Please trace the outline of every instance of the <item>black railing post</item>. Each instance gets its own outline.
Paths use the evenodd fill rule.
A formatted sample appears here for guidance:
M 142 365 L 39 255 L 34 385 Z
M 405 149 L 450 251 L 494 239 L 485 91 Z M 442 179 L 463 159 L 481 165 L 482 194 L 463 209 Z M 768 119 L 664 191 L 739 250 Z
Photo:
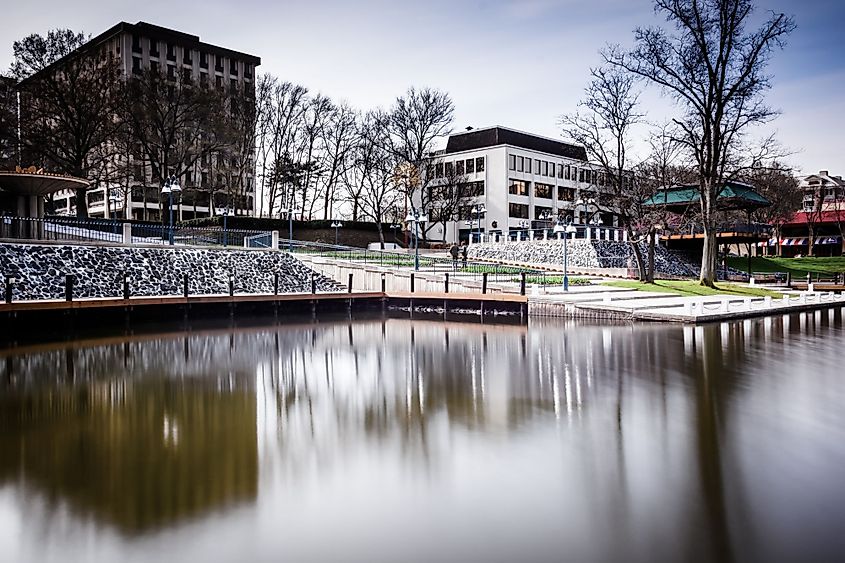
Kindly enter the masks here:
M 67 274 L 65 277 L 65 300 L 69 302 L 73 300 L 74 277 L 73 275 Z
M 353 273 L 349 273 L 348 276 L 348 284 L 347 289 L 348 287 L 348 293 L 352 293 L 353 279 Z
M 520 279 L 520 295 L 525 295 L 526 293 L 526 274 L 525 272 L 521 272 Z
M 786 283 L 787 287 L 791 287 L 792 280 L 792 276 L 791 272 L 787 272 L 786 275 Z
M 229 296 L 232 297 L 234 296 L 234 277 L 231 273 L 229 276 L 229 281 L 228 285 L 229 291 Z
M 486 294 L 487 292 L 488 278 L 488 272 L 483 272 L 482 275 L 482 294 Z
M 316 275 L 313 271 L 311 274 L 311 292 L 312 294 L 316 294 Z
M 381 273 L 381 291 L 382 293 L 386 293 L 386 275 L 385 273 Z
M 444 285 L 445 293 L 449 293 L 449 272 L 445 273 L 445 280 Z
M 184 273 L 183 278 L 183 296 L 187 299 L 189 295 L 189 275 Z
M 415 288 L 415 274 L 412 272 L 410 275 L 410 292 L 414 294 Z
M 129 278 L 128 274 L 124 271 L 123 276 L 122 285 L 123 299 L 127 301 L 130 297 L 130 293 Z
M 279 274 L 278 272 L 274 272 L 274 278 L 273 287 L 274 295 L 278 295 L 279 291 Z
M 5 303 L 9 304 L 12 303 L 13 297 L 14 278 L 10 276 L 5 276 Z

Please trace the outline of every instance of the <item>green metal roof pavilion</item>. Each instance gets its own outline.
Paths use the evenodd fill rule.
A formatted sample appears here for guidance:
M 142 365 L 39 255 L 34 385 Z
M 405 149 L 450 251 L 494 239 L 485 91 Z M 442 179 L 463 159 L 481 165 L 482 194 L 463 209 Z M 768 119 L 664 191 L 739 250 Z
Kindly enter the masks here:
M 739 182 L 730 181 L 725 183 L 718 194 L 716 203 L 719 208 L 725 210 L 748 210 L 770 206 L 772 202 L 754 190 L 751 185 Z M 661 189 L 642 203 L 646 206 L 655 207 L 660 206 L 679 209 L 685 208 L 691 205 L 700 203 L 701 195 L 697 184 L 683 184 Z

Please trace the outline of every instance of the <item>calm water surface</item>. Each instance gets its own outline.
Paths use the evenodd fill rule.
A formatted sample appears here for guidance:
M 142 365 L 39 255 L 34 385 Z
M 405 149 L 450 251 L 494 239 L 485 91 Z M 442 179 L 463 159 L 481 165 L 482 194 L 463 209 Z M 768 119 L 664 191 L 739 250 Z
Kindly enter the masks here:
M 138 336 L 0 351 L 0 561 L 229 561 L 342 562 L 842 561 L 845 553 L 845 332 L 841 310 L 701 327 L 642 325 L 599 326 L 560 321 L 533 321 L 528 327 L 377 319 Z

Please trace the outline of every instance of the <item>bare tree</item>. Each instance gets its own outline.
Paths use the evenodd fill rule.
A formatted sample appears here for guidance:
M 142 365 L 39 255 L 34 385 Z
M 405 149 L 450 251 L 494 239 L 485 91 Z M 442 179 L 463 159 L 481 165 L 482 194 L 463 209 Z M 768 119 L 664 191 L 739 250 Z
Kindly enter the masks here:
M 189 76 L 166 77 L 156 70 L 150 69 L 128 80 L 127 113 L 136 147 L 136 153 L 150 168 L 152 181 L 162 183 L 171 175 L 179 177 L 194 169 L 198 162 L 205 161 L 214 156 L 218 162 L 218 170 L 222 170 L 227 147 L 231 146 L 232 133 L 226 115 L 226 95 L 214 87 L 197 83 Z M 214 192 L 219 189 L 222 178 L 211 178 L 207 204 L 212 210 L 215 206 Z
M 802 193 L 791 168 L 777 162 L 770 166 L 760 167 L 750 171 L 744 178 L 755 187 L 759 193 L 768 199 L 771 205 L 757 209 L 751 214 L 755 220 L 772 226 L 777 248 L 777 254 L 781 256 L 781 238 L 783 225 L 793 217 L 795 210 L 801 208 L 802 198 Z
M 427 182 L 425 199 L 428 203 L 430 225 L 443 224 L 444 243 L 447 235 L 446 229 L 449 222 L 467 220 L 471 219 L 470 210 L 473 198 L 483 194 L 483 188 L 475 182 L 469 182 L 463 166 L 464 161 L 446 162 L 441 158 L 437 157 L 430 162 L 426 176 L 434 179 Z
M 386 137 L 388 150 L 402 167 L 398 179 L 400 188 L 404 191 L 407 200 L 413 201 L 416 196 L 421 207 L 427 209 L 433 203 L 428 197 L 427 185 L 432 180 L 424 172 L 424 168 L 429 161 L 437 143 L 450 134 L 454 115 L 454 104 L 447 93 L 431 88 L 412 88 L 396 100 L 390 111 L 384 114 L 384 126 L 388 133 Z M 423 239 L 434 223 L 428 223 L 422 233 Z
M 90 173 L 103 167 L 111 151 L 102 149 L 117 133 L 122 124 L 119 118 L 122 95 L 122 85 L 119 59 L 100 46 L 86 44 L 85 35 L 67 30 L 51 30 L 46 37 L 35 34 L 14 43 L 13 74 L 21 81 L 18 86 L 21 96 L 20 137 L 24 153 L 21 158 L 34 160 L 46 168 L 88 179 Z M 77 214 L 82 217 L 87 216 L 86 187 L 76 190 Z
M 634 49 L 626 53 L 618 47 L 610 47 L 603 55 L 607 62 L 659 86 L 676 100 L 685 114 L 675 121 L 681 132 L 677 139 L 693 158 L 698 173 L 704 240 L 700 280 L 703 285 L 713 286 L 717 272 L 716 200 L 725 180 L 734 173 L 742 142 L 751 126 L 771 120 L 777 113 L 763 103 L 763 95 L 771 83 L 764 71 L 775 48 L 782 47 L 787 36 L 795 27 L 794 19 L 784 14 L 772 13 L 759 28 L 749 32 L 754 7 L 753 0 L 655 0 L 655 11 L 664 16 L 675 33 L 659 27 L 636 28 Z
M 603 183 L 609 190 L 610 201 L 622 227 L 628 232 L 628 239 L 637 263 L 640 278 L 643 282 L 651 276 L 647 272 L 638 242 L 639 233 L 635 232 L 633 218 L 629 211 L 635 194 L 633 176 L 629 168 L 633 167 L 628 157 L 630 149 L 632 128 L 640 122 L 643 116 L 638 111 L 638 94 L 634 88 L 634 76 L 616 67 L 591 69 L 592 79 L 579 106 L 585 111 L 578 113 L 563 115 L 560 120 L 564 135 L 575 143 L 584 147 L 590 160 L 598 164 Z
M 337 196 L 337 188 L 342 184 L 341 179 L 344 173 L 351 164 L 349 156 L 354 146 L 356 139 L 356 118 L 354 110 L 346 104 L 341 104 L 333 107 L 328 117 L 324 122 L 321 134 L 323 141 L 323 167 L 325 174 L 320 178 L 322 186 L 317 190 L 322 192 L 323 219 L 328 221 L 333 215 L 334 204 Z

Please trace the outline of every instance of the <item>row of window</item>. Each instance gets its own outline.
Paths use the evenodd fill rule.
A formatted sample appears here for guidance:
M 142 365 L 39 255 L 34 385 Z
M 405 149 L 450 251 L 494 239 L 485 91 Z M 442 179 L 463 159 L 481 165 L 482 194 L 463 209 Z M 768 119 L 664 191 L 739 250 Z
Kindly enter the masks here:
M 517 172 L 532 173 L 536 175 L 565 180 L 571 180 L 576 182 L 606 186 L 610 184 L 606 173 L 588 168 L 580 167 L 536 159 L 510 154 L 508 170 Z M 623 182 L 627 182 L 629 178 L 623 178 Z
M 555 187 L 557 188 L 556 196 L 559 201 L 572 202 L 576 201 L 578 193 L 576 189 L 563 186 L 555 186 L 543 183 L 535 182 L 533 186 L 533 195 L 535 198 L 552 199 L 555 192 Z M 514 179 L 510 179 L 508 193 L 512 195 L 523 196 L 528 196 L 531 188 L 531 182 Z M 600 205 L 609 205 L 612 199 L 612 195 L 603 193 L 593 194 L 591 191 L 591 196 L 597 198 Z
M 528 204 L 510 203 L 508 209 L 509 218 L 520 219 L 529 219 L 530 215 L 530 209 Z M 552 222 L 558 218 L 551 207 L 539 206 L 535 206 L 533 219 L 537 221 Z M 580 223 L 589 217 L 586 214 L 579 212 L 576 217 L 572 212 L 564 212 L 564 210 L 558 210 L 558 212 L 565 222 L 575 221 Z M 612 213 L 599 213 L 595 217 L 599 218 L 601 224 L 606 225 L 612 225 L 615 221 Z
M 177 58 L 176 55 L 176 45 L 172 43 L 166 43 L 166 60 L 175 62 Z M 141 38 L 137 35 L 132 35 L 132 51 L 135 53 L 142 53 Z M 149 39 L 149 56 L 155 58 L 159 58 L 158 42 Z M 191 65 L 193 61 L 191 49 L 183 48 L 182 61 L 184 65 Z M 224 70 L 224 60 L 227 58 L 220 55 L 215 55 L 215 70 L 221 72 Z M 234 76 L 238 76 L 238 61 L 229 57 L 229 73 Z M 199 56 L 200 69 L 208 69 L 208 53 L 200 51 Z M 244 75 L 247 79 L 252 77 L 252 65 L 248 63 L 244 63 Z
M 476 197 L 483 196 L 485 192 L 485 185 L 484 181 L 477 181 L 473 182 L 463 182 L 456 185 L 458 186 L 448 185 L 432 185 L 428 186 L 428 202 L 459 200 Z
M 478 158 L 435 163 L 433 173 L 434 178 L 452 177 L 484 172 L 485 166 L 484 157 L 478 157 Z

